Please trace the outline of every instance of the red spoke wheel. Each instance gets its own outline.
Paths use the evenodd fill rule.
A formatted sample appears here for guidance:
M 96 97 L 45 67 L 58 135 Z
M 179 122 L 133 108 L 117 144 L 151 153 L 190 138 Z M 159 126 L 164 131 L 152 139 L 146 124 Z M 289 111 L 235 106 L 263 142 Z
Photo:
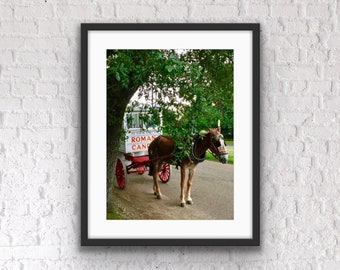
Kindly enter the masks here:
M 159 173 L 159 177 L 162 182 L 165 183 L 169 181 L 170 179 L 170 165 L 166 163 L 163 163 L 161 170 Z
M 126 184 L 126 173 L 124 169 L 124 166 L 121 160 L 119 159 L 117 159 L 116 167 L 116 171 L 115 176 L 116 174 L 116 180 L 119 187 L 119 188 L 124 189 Z

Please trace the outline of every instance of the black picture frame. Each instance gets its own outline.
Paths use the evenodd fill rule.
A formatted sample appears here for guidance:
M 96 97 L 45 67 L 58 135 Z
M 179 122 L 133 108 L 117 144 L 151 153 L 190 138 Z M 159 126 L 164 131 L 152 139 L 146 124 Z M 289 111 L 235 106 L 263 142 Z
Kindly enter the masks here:
M 81 245 L 85 246 L 197 246 L 260 246 L 260 25 L 255 23 L 241 23 L 193 24 L 105 24 L 85 23 L 81 25 Z M 252 63 L 252 94 L 251 124 L 252 126 L 252 158 L 251 162 L 252 168 L 252 177 L 251 182 L 252 186 L 251 229 L 251 237 L 245 238 L 198 238 L 181 238 L 177 239 L 167 238 L 113 238 L 107 237 L 95 238 L 89 237 L 89 201 L 88 197 L 89 187 L 89 176 L 88 171 L 89 159 L 88 142 L 89 144 L 88 127 L 89 109 L 88 111 L 89 91 L 88 71 L 89 65 L 89 61 L 88 57 L 89 47 L 88 36 L 90 32 L 95 32 L 98 31 L 165 31 L 163 32 L 172 31 L 233 31 L 242 32 L 247 31 L 251 33 Z

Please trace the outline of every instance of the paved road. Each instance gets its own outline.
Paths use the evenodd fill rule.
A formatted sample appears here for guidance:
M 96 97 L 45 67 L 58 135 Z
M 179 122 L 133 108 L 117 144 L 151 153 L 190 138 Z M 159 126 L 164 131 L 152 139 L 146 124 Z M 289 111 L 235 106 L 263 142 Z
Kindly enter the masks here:
M 158 200 L 153 194 L 153 184 L 152 177 L 147 175 L 147 171 L 143 175 L 133 174 L 128 174 L 126 188 L 122 191 L 116 185 L 114 189 L 113 203 L 121 209 L 128 219 L 133 219 L 138 220 L 143 219 L 166 220 L 182 220 L 186 219 L 199 220 L 206 219 L 210 220 L 225 219 L 233 219 L 234 213 L 233 209 L 234 195 L 234 169 L 233 165 L 228 165 L 210 161 L 205 161 L 197 166 L 192 189 L 192 197 L 194 204 L 184 207 L 180 207 L 180 172 L 173 167 L 171 169 L 171 177 L 168 183 L 160 183 L 162 195 L 162 199 Z

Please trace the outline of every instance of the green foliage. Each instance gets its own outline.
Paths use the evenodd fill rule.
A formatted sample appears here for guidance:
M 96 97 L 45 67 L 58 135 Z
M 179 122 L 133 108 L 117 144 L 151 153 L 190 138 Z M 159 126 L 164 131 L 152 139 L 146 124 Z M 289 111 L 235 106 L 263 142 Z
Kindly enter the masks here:
M 176 158 L 180 160 L 185 157 L 190 150 L 191 146 L 191 138 L 193 134 L 210 127 L 217 127 L 217 120 L 221 120 L 222 129 L 226 137 L 233 138 L 233 51 L 227 50 L 191 50 L 177 56 L 183 63 L 185 73 L 177 77 L 177 97 L 169 100 L 163 99 L 159 103 L 163 109 L 163 119 L 164 124 L 163 131 L 168 134 L 174 137 L 178 147 L 182 154 Z
M 121 124 L 122 116 L 129 101 L 132 96 L 138 88 L 146 86 L 149 83 L 153 81 L 153 77 L 155 73 L 162 69 L 164 64 L 163 65 L 164 52 L 160 50 L 108 50 L 107 53 L 107 121 L 109 126 L 116 126 Z
M 118 123 L 121 116 L 114 108 L 118 106 L 118 111 L 125 110 L 126 103 L 122 109 L 116 99 L 125 100 L 138 89 L 140 97 L 144 98 L 150 105 L 145 115 L 140 116 L 145 123 L 151 122 L 150 114 L 153 115 L 152 122 L 160 124 L 159 116 L 161 111 L 163 118 L 163 133 L 173 136 L 182 154 L 176 158 L 180 159 L 187 155 L 191 147 L 192 135 L 203 129 L 217 126 L 217 119 L 221 120 L 222 131 L 226 137 L 233 138 L 233 50 L 109 50 L 107 58 L 108 92 L 108 124 Z M 115 95 L 118 91 L 120 96 Z

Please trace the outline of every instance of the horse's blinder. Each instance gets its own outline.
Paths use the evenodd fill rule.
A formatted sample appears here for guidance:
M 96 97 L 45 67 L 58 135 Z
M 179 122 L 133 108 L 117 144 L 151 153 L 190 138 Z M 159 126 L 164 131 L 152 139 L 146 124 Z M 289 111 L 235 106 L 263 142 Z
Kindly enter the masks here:
M 209 142 L 210 140 L 209 148 L 213 156 L 217 159 L 222 163 L 227 163 L 228 158 L 228 154 L 227 152 L 224 144 L 223 137 L 220 133 L 215 135 L 209 134 Z M 192 161 L 197 162 L 203 162 L 205 159 L 205 152 L 201 157 L 197 157 L 194 153 L 196 149 L 197 142 L 201 139 L 199 134 L 195 134 L 193 138 L 194 143 L 190 153 L 189 156 Z M 223 145 L 221 144 L 221 140 L 223 141 Z M 215 137 L 215 141 L 214 140 Z

